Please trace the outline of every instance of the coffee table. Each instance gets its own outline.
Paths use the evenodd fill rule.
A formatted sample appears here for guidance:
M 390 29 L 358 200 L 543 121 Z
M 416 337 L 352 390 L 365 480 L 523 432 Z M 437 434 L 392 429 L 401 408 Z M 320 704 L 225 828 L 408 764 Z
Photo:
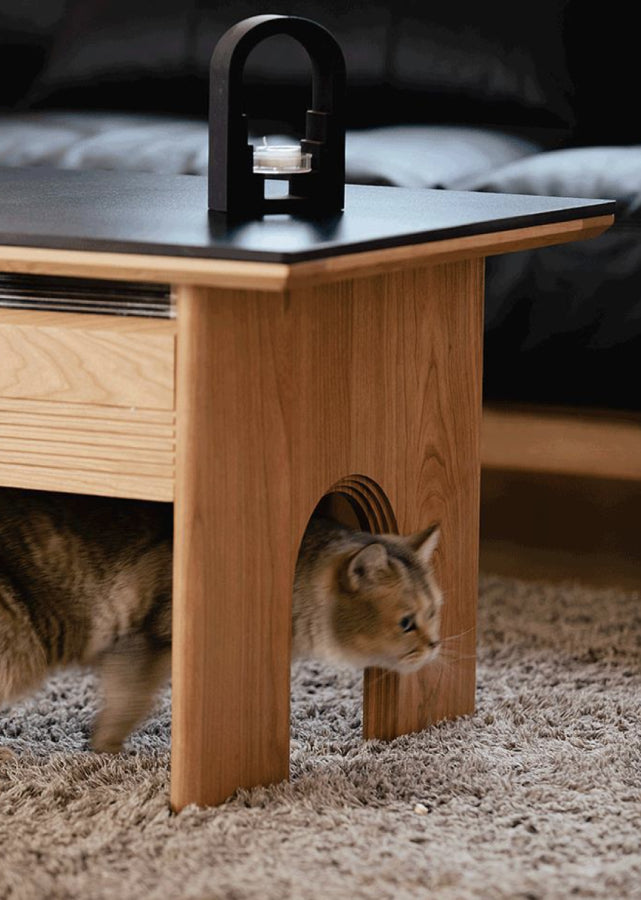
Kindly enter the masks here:
M 206 178 L 125 173 L 1 170 L 0 175 L 0 272 L 38 280 L 61 275 L 72 297 L 85 278 L 171 285 L 175 319 L 87 313 L 60 309 L 0 309 L 0 485 L 174 501 L 175 527 L 172 764 L 171 805 L 220 803 L 237 788 L 278 781 L 288 776 L 291 594 L 298 544 L 314 508 L 373 531 L 413 532 L 438 519 L 443 527 L 435 568 L 445 593 L 443 635 L 455 650 L 449 663 L 406 676 L 370 670 L 364 674 L 364 737 L 389 738 L 474 709 L 484 256 L 596 236 L 613 222 L 614 203 L 605 201 L 347 186 L 345 214 L 318 221 L 276 216 L 237 224 L 208 214 Z

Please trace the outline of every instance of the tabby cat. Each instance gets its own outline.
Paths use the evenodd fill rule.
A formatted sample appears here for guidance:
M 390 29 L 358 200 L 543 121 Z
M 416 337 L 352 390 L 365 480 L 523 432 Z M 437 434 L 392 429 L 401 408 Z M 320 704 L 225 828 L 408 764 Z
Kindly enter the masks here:
M 95 724 L 91 745 L 96 751 L 117 752 L 126 736 L 149 712 L 156 692 L 169 675 L 171 638 L 172 506 L 166 504 L 9 489 L 0 489 L 0 705 L 36 688 L 51 669 L 72 664 L 92 665 L 99 673 L 105 703 Z M 431 571 L 430 559 L 438 540 L 438 526 L 407 538 L 349 531 L 326 519 L 312 520 L 304 536 L 296 569 L 293 602 L 293 656 L 312 657 L 364 667 L 374 665 L 407 673 L 420 667 L 436 654 L 439 642 L 439 618 L 442 598 Z

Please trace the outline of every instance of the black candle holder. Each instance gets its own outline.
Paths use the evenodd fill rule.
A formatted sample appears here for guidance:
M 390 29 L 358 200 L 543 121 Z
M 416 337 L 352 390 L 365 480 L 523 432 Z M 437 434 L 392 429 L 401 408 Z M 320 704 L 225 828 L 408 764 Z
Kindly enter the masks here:
M 344 207 L 345 151 L 344 97 L 345 93 L 345 62 L 340 46 L 324 27 L 308 19 L 276 15 L 260 15 L 243 20 L 227 31 L 218 42 L 212 55 L 210 71 L 209 153 L 209 209 L 241 218 L 250 218 L 270 213 L 288 213 L 309 216 L 321 216 L 339 213 Z M 247 119 L 243 102 L 243 73 L 248 54 L 264 39 L 280 34 L 292 36 L 306 49 L 312 63 L 312 109 L 307 110 L 305 138 L 300 143 L 301 163 L 287 166 L 286 152 L 275 165 L 254 165 L 254 147 L 248 143 Z M 265 182 L 268 178 L 289 180 L 289 195 L 276 197 L 265 197 Z M 263 158 L 276 150 L 267 146 L 263 150 Z

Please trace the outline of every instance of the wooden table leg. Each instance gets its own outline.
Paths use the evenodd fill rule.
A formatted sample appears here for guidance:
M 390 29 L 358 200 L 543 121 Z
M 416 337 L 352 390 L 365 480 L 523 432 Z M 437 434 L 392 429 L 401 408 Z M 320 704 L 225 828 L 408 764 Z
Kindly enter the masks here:
M 437 553 L 436 570 L 445 595 L 442 634 L 445 640 L 441 662 L 408 677 L 372 670 L 364 674 L 364 736 L 387 738 L 421 729 L 435 721 L 473 712 L 475 695 L 475 632 L 478 580 L 480 445 L 484 259 L 471 259 L 301 289 L 293 294 L 291 308 L 299 314 L 294 346 L 297 374 L 293 483 L 297 495 L 314 485 L 317 492 L 351 474 L 370 478 L 391 506 L 401 533 L 411 533 L 439 520 L 443 534 Z M 374 510 L 385 503 L 364 501 L 366 516 L 373 525 L 390 517 Z
M 273 331 L 283 318 L 282 295 L 189 288 L 180 288 L 177 301 L 177 463 L 175 509 L 172 766 L 171 803 L 176 810 L 190 803 L 219 804 L 239 786 L 247 787 L 286 779 L 289 771 L 289 722 L 291 589 L 296 548 L 291 546 L 289 464 L 278 371 L 279 351 Z
M 298 543 L 310 514 L 322 496 L 340 481 L 368 485 L 396 515 L 400 532 L 409 533 L 439 519 L 444 530 L 436 567 L 446 596 L 443 636 L 461 635 L 451 642 L 452 656 L 445 665 L 404 677 L 366 673 L 364 735 L 386 737 L 422 728 L 434 721 L 474 709 L 474 630 L 477 582 L 483 261 L 470 260 L 322 284 L 301 284 L 281 293 L 183 288 L 178 290 L 177 451 L 175 521 L 172 803 L 176 810 L 191 802 L 213 805 L 239 788 L 286 779 L 288 763 L 291 591 Z

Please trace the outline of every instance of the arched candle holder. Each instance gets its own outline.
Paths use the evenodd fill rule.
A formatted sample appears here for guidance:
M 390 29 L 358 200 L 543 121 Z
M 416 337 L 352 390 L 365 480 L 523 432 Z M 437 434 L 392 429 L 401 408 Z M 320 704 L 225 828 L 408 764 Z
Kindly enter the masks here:
M 345 150 L 344 100 L 345 90 L 345 62 L 340 46 L 324 27 L 308 19 L 277 15 L 261 15 L 246 19 L 236 24 L 221 37 L 213 52 L 210 70 L 209 153 L 209 210 L 247 219 L 269 213 L 288 213 L 308 216 L 329 215 L 340 212 L 344 207 Z M 305 136 L 299 146 L 275 147 L 268 145 L 256 148 L 249 144 L 247 122 L 243 101 L 243 73 L 248 55 L 260 42 L 274 35 L 288 35 L 297 40 L 307 51 L 312 65 L 312 109 L 307 110 Z M 281 197 L 265 197 L 265 182 L 268 178 L 289 180 L 289 194 Z

